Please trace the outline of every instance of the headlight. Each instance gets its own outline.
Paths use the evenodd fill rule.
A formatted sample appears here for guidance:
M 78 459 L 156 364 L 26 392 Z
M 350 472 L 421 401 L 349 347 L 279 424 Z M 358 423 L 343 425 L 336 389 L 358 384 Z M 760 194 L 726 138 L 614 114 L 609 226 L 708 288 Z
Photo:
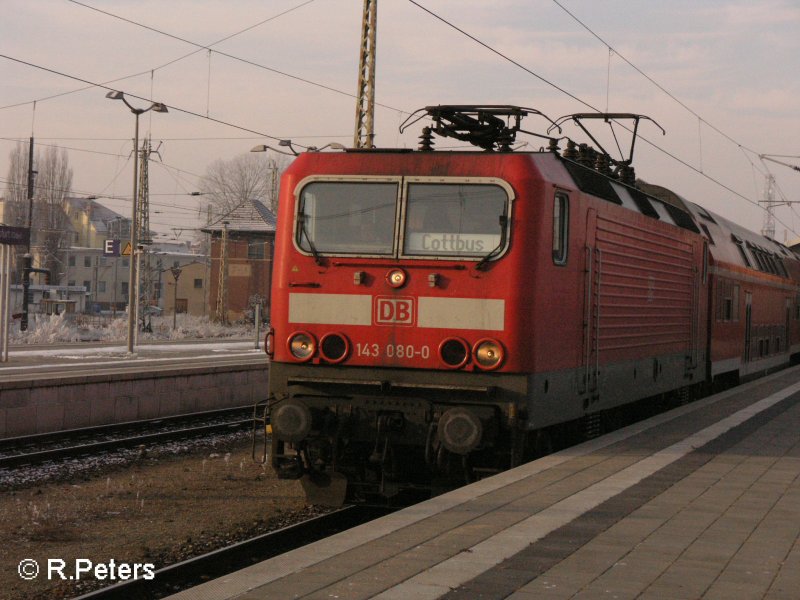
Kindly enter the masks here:
M 320 350 L 323 357 L 330 363 L 339 363 L 345 359 L 349 351 L 350 346 L 348 340 L 344 335 L 337 333 L 328 333 L 320 340 Z
M 400 288 L 404 286 L 407 280 L 407 276 L 405 272 L 401 269 L 393 269 L 387 273 L 386 277 L 386 281 L 390 287 L 395 288 Z
M 453 369 L 462 367 L 469 360 L 469 349 L 467 343 L 463 340 L 459 338 L 448 338 L 441 343 L 439 347 L 439 356 L 444 364 Z
M 289 351 L 293 357 L 300 361 L 307 361 L 313 356 L 316 350 L 316 340 L 312 335 L 306 332 L 297 332 L 290 336 L 287 343 Z
M 497 368 L 502 362 L 504 358 L 504 351 L 501 345 L 498 341 L 491 339 L 481 339 L 473 346 L 473 355 L 475 362 L 479 368 L 486 370 L 491 370 Z
M 266 354 L 269 358 L 273 358 L 274 354 L 274 329 L 270 328 L 265 336 L 264 345 L 264 350 Z

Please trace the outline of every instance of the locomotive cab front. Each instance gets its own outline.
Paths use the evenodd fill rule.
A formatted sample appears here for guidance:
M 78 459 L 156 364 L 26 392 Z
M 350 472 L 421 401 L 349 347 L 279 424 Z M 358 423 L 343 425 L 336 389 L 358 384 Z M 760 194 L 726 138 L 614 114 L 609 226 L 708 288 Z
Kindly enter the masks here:
M 394 496 L 403 490 L 430 490 L 432 482 L 471 478 L 482 469 L 493 472 L 510 464 L 509 422 L 516 428 L 516 402 L 525 396 L 524 381 L 508 374 L 520 366 L 520 342 L 513 333 L 511 236 L 516 192 L 507 180 L 499 178 L 497 158 L 400 152 L 350 152 L 343 154 L 308 153 L 299 157 L 283 177 L 272 301 L 273 353 L 270 372 L 271 463 L 281 477 L 300 477 L 313 490 L 347 480 L 351 495 L 361 498 Z

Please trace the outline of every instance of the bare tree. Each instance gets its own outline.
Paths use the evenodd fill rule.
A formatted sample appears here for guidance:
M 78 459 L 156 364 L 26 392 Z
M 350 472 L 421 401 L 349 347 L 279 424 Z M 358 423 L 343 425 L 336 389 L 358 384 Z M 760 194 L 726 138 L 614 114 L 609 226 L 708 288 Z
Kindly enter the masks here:
M 69 220 L 66 210 L 66 198 L 70 195 L 73 175 L 66 150 L 51 146 L 45 149 L 36 151 L 34 162 L 36 172 L 34 188 L 33 214 L 31 220 L 31 249 L 34 254 L 38 254 L 40 267 L 48 269 L 54 274 L 58 274 L 62 268 L 62 249 L 69 244 Z M 29 144 L 19 143 L 9 155 L 10 163 L 6 186 L 6 193 L 5 219 L 7 224 L 18 226 L 28 226 L 28 197 L 27 181 Z
M 43 267 L 55 275 L 54 280 L 57 279 L 57 274 L 63 271 L 63 249 L 69 245 L 69 227 L 70 221 L 67 215 L 66 199 L 71 191 L 73 171 L 70 166 L 66 150 L 50 146 L 37 160 L 38 172 L 36 184 L 34 220 L 37 231 L 37 246 L 41 248 L 40 255 Z
M 263 155 L 250 153 L 237 156 L 229 160 L 217 160 L 208 167 L 206 174 L 201 181 L 200 188 L 208 203 L 212 206 L 211 217 L 212 221 L 228 213 L 247 200 L 256 199 L 261 201 L 269 208 L 277 207 L 277 199 L 274 195 L 273 177 L 277 179 L 286 166 L 286 160 L 265 159 Z
M 27 214 L 28 210 L 27 197 L 28 146 L 19 141 L 14 149 L 9 153 L 9 167 L 6 180 L 6 187 L 4 213 L 5 224 L 15 226 L 27 226 Z

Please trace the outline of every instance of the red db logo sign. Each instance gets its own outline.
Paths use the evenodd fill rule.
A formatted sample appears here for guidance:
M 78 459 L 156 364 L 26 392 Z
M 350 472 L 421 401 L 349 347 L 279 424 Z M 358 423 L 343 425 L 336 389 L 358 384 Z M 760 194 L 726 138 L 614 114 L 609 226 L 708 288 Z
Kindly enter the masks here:
M 375 300 L 373 318 L 375 324 L 380 325 L 390 325 L 413 326 L 415 321 L 414 308 L 414 298 L 410 297 L 399 297 L 377 296 Z

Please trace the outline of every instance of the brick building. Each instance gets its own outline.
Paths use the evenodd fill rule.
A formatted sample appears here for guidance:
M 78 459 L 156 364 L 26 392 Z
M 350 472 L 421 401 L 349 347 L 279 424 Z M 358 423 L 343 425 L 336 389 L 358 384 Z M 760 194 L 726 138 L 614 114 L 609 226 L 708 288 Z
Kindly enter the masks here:
M 276 220 L 275 215 L 258 200 L 246 200 L 202 230 L 211 235 L 211 271 L 209 285 L 209 315 L 230 322 L 251 318 L 254 305 L 258 303 L 262 308 L 262 315 L 268 315 L 269 290 L 272 274 L 272 262 Z

